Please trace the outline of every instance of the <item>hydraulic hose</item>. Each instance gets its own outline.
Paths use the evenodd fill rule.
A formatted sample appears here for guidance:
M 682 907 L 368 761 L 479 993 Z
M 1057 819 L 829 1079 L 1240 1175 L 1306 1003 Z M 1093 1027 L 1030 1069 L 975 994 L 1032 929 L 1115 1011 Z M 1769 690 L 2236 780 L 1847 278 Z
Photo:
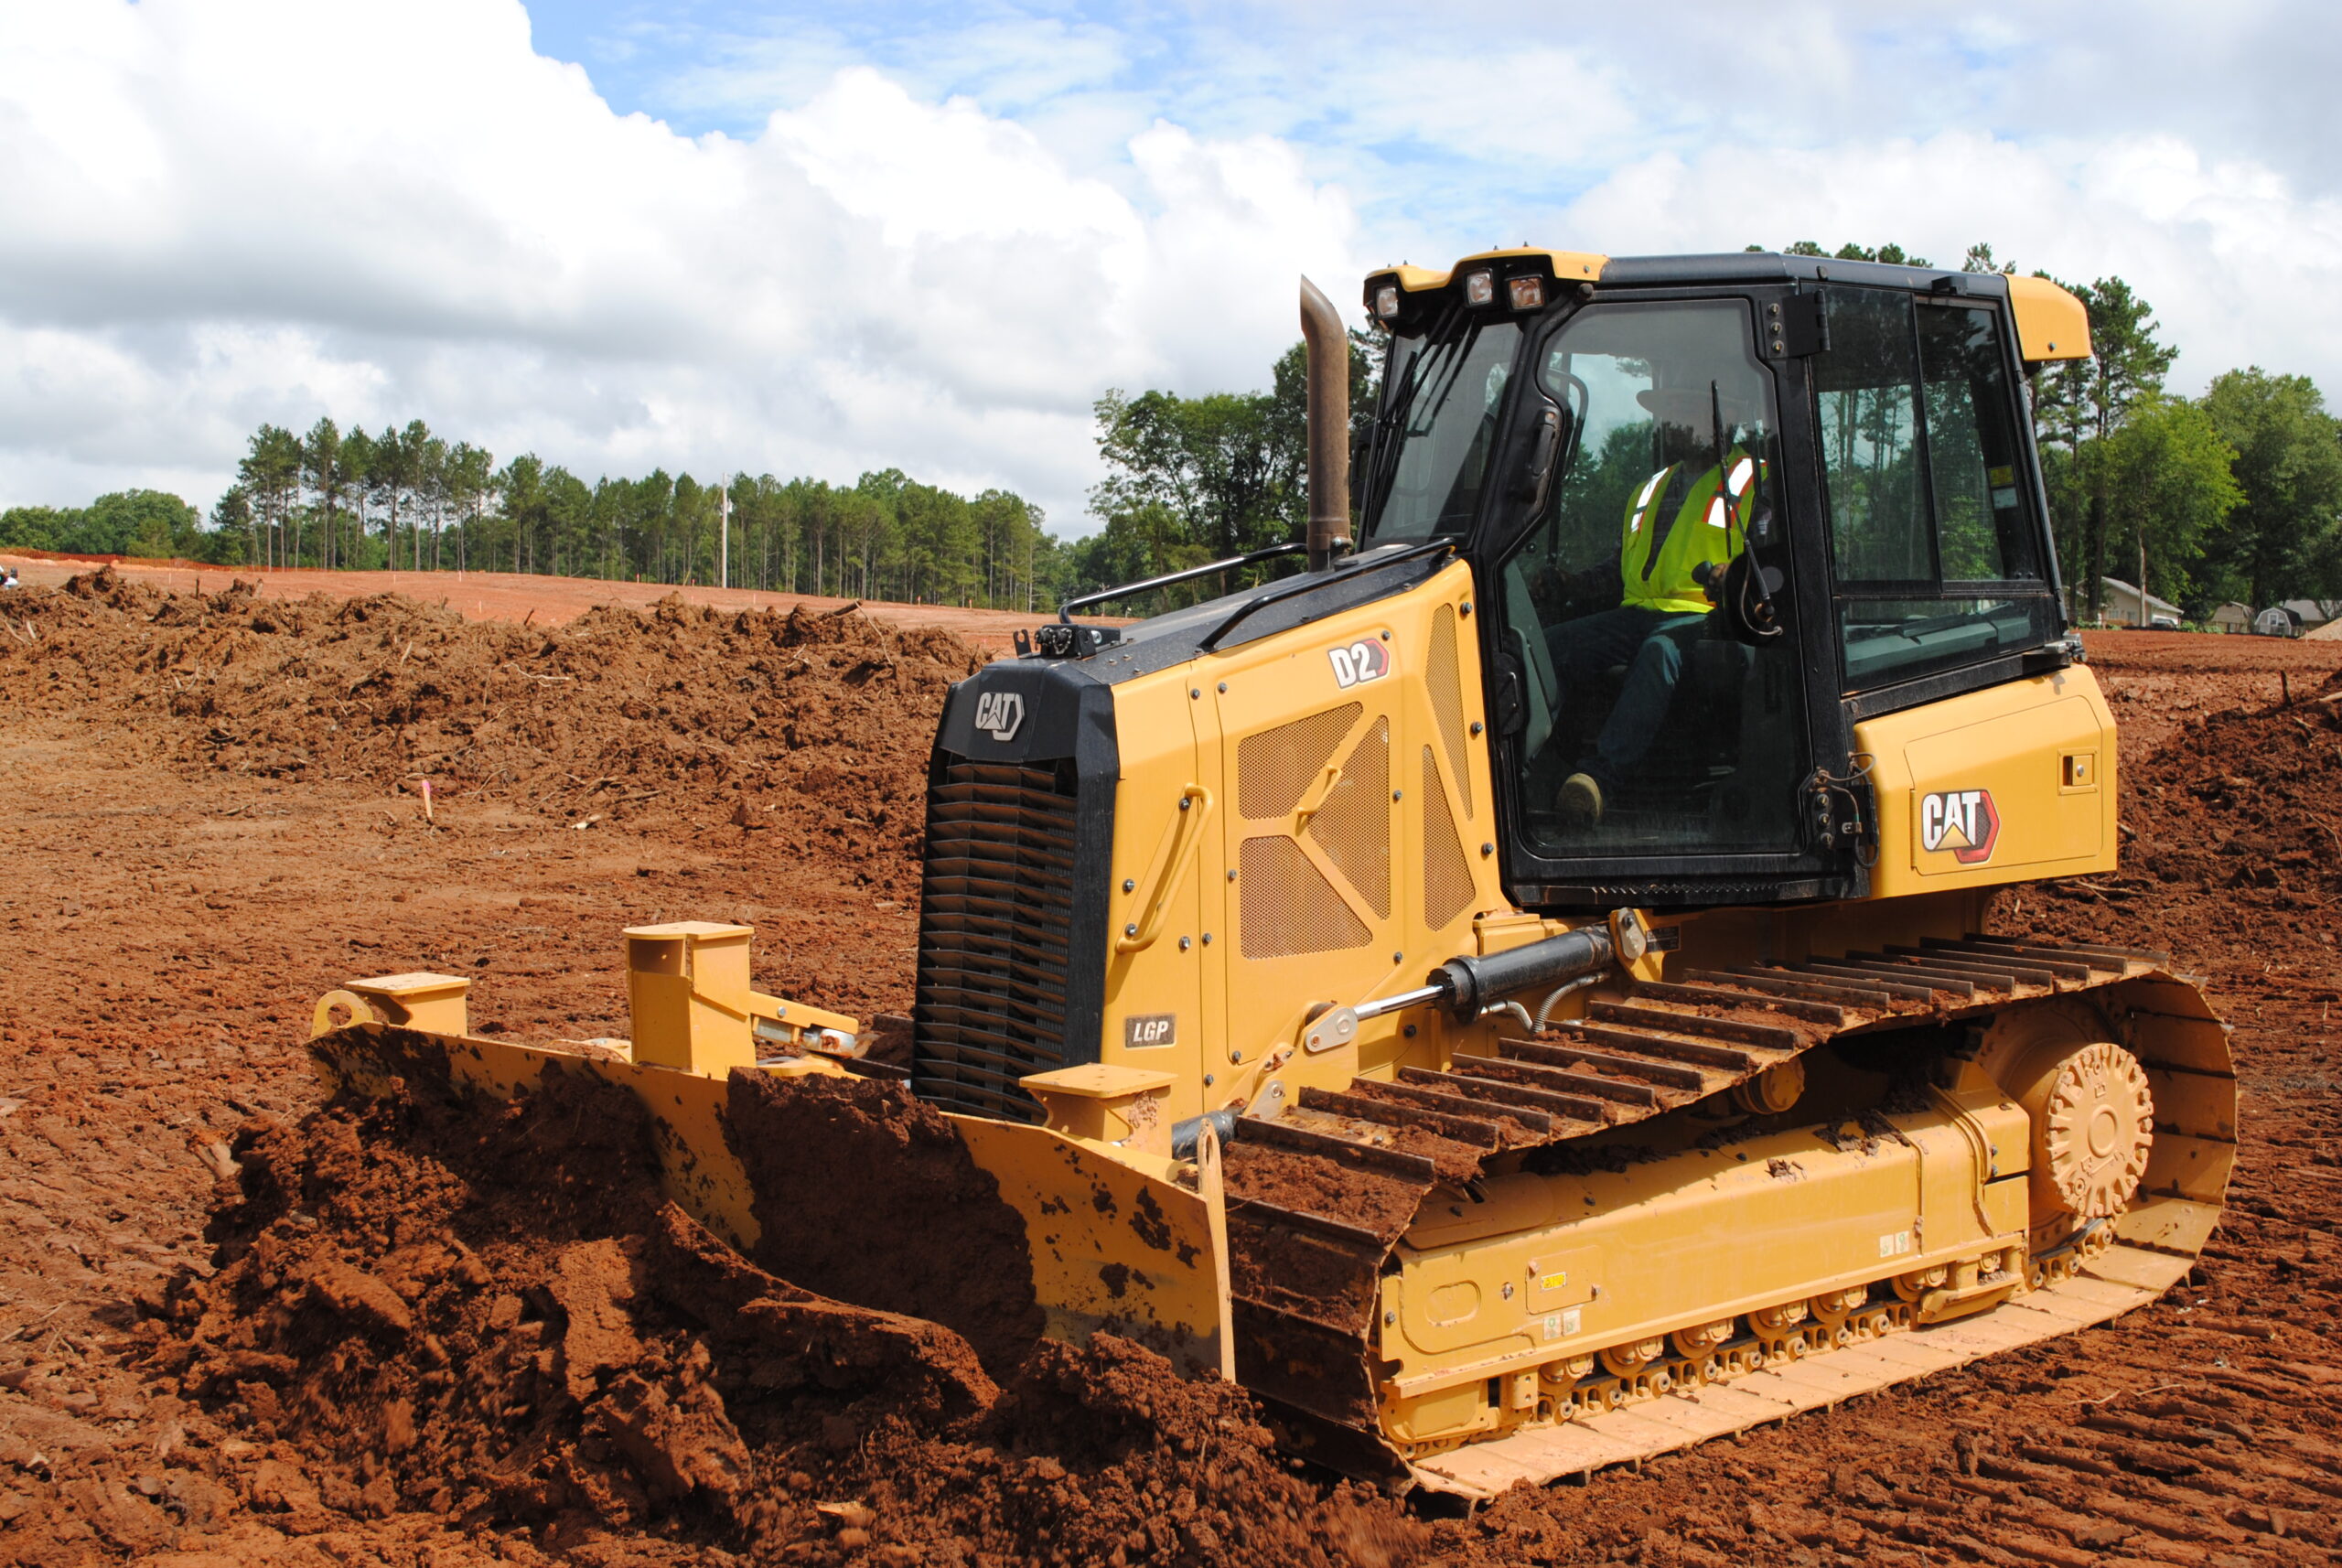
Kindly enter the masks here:
M 1170 1152 L 1175 1159 L 1191 1159 L 1195 1157 L 1202 1127 L 1208 1122 L 1212 1126 L 1219 1142 L 1224 1145 L 1232 1141 L 1236 1134 L 1238 1113 L 1234 1108 L 1229 1106 L 1173 1123 Z

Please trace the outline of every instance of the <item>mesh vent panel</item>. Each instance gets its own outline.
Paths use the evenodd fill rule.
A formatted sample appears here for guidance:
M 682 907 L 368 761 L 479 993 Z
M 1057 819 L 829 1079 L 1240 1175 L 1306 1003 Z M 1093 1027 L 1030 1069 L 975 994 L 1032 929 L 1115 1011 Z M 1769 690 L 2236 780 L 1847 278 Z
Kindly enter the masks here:
M 1426 665 L 1426 684 L 1457 796 L 1467 820 L 1475 814 L 1466 754 L 1456 614 L 1452 607 L 1442 605 L 1434 613 L 1429 657 Z
M 1378 715 L 1346 759 L 1340 779 L 1305 832 L 1380 919 L 1391 914 L 1389 720 Z
M 1431 747 L 1422 748 L 1424 910 L 1427 924 L 1435 929 L 1445 926 L 1473 903 L 1475 886 Z
M 1291 837 L 1277 835 L 1246 839 L 1239 848 L 1241 952 L 1245 959 L 1263 959 L 1361 947 L 1371 940 L 1369 929 Z
M 1364 708 L 1356 702 L 1248 736 L 1238 746 L 1238 811 L 1242 817 L 1252 819 L 1273 819 L 1292 813 Z
M 1066 1005 L 1077 802 L 1069 768 L 954 763 L 940 769 L 929 792 L 915 1022 L 914 1090 L 920 1098 L 951 1110 L 1038 1121 L 1038 1107 L 1018 1081 L 1026 1074 L 1062 1065 L 1066 1047 Z

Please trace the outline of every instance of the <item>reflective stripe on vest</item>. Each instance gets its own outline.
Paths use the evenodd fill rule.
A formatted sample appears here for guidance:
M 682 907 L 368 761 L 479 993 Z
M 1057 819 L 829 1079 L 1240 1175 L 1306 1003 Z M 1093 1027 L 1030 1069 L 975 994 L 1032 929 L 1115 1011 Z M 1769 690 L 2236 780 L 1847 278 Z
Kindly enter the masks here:
M 1712 467 L 1692 481 L 1670 529 L 1648 528 L 1681 464 L 1656 472 L 1635 494 L 1628 506 L 1621 536 L 1622 603 L 1672 614 L 1704 613 L 1714 607 L 1692 574 L 1701 563 L 1722 567 L 1741 553 L 1757 485 L 1766 468 L 1743 450 L 1728 454 L 1725 483 L 1719 485 L 1717 468 Z M 1726 515 L 1725 495 L 1732 502 L 1732 515 Z

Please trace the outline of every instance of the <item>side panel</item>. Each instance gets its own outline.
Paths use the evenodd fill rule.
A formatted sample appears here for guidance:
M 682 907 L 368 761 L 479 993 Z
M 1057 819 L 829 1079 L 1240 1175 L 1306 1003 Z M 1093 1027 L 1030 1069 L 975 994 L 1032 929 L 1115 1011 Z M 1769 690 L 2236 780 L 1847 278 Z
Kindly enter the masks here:
M 2117 847 L 2114 724 L 2091 671 L 2077 667 L 1959 696 L 1862 723 L 1855 727 L 1855 751 L 1869 759 L 1877 801 L 1879 852 L 1873 872 L 1872 896 L 1879 898 L 2113 869 Z
M 1176 1073 L 1168 1112 L 1176 1121 L 1195 1116 L 1204 1108 L 1199 1088 L 1217 1046 L 1212 1022 L 1202 1015 L 1203 977 L 1219 935 L 1203 917 L 1217 820 L 1225 809 L 1216 779 L 1202 767 L 1197 746 L 1193 670 L 1180 667 L 1133 679 L 1112 688 L 1121 766 L 1115 787 L 1114 824 L 1108 883 L 1103 1015 L 1098 1059 L 1107 1063 Z
M 1188 671 L 1219 759 L 1218 832 L 1208 841 L 1212 860 L 1204 879 L 1216 942 L 1212 961 L 1227 972 L 1209 1104 L 1243 1099 L 1267 1110 L 1306 1082 L 1338 1086 L 1359 1071 L 1384 1077 L 1402 1056 L 1428 1061 L 1436 1047 L 1420 1012 L 1368 1021 L 1355 1043 L 1312 1058 L 1297 1041 L 1312 1004 L 1353 1004 L 1418 985 L 1434 966 L 1476 947 L 1475 917 L 1512 910 L 1498 877 L 1474 584 L 1468 566 L 1458 562 L 1413 591 L 1327 617 L 1320 625 L 1201 660 Z

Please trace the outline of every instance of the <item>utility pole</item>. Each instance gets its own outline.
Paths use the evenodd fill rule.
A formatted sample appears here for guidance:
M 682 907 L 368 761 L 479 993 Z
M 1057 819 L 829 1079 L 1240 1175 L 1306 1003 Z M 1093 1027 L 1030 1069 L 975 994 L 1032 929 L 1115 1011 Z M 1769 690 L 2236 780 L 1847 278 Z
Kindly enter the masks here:
M 719 585 L 728 588 L 728 555 L 729 521 L 732 510 L 727 487 L 719 488 L 719 508 L 722 530 L 720 546 Z

